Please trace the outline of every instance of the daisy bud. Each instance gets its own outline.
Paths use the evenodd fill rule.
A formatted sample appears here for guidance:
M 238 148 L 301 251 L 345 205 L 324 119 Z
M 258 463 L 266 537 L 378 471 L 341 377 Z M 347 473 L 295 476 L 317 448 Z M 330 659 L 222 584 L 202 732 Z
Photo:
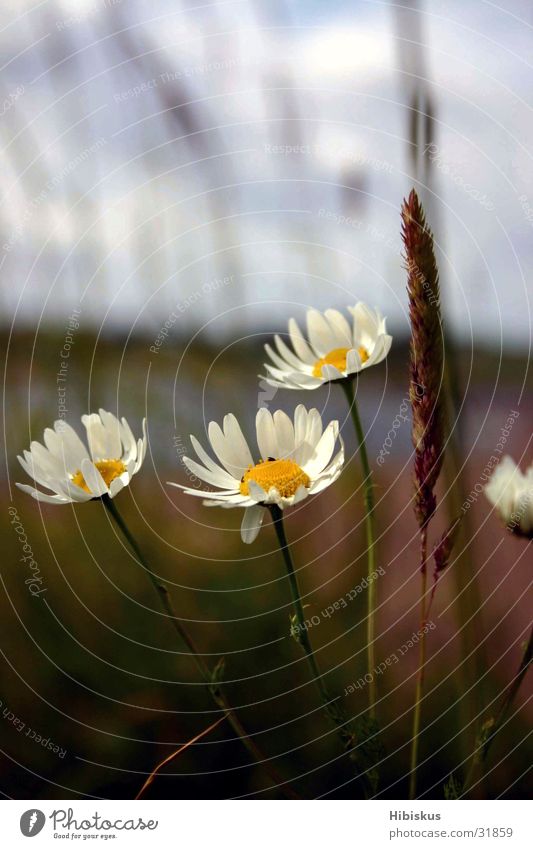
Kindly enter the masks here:
M 443 342 L 438 271 L 434 252 L 433 235 L 427 224 L 423 210 L 414 188 L 402 207 L 402 234 L 405 250 L 405 263 L 408 276 L 407 284 L 412 335 L 410 345 L 410 398 L 412 409 L 412 438 L 415 452 L 414 473 L 415 495 L 415 511 L 420 527 L 424 527 L 435 512 L 436 502 L 434 488 L 441 469 L 444 455 L 444 420 L 441 387 L 443 368 Z

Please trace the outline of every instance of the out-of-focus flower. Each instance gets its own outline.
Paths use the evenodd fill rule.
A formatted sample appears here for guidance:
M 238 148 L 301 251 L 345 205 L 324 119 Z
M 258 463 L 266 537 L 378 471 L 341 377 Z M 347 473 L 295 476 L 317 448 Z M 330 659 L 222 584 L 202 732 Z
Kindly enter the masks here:
M 352 317 L 351 325 L 341 312 L 330 308 L 323 313 L 313 309 L 307 311 L 307 341 L 302 333 L 295 319 L 290 318 L 288 328 L 293 351 L 278 334 L 274 337 L 277 351 L 270 345 L 264 345 L 273 364 L 264 364 L 268 374 L 264 379 L 272 386 L 293 389 L 314 389 L 327 382 L 343 380 L 385 359 L 391 347 L 392 337 L 386 333 L 386 319 L 360 301 L 353 307 L 348 308 Z
M 18 459 L 26 473 L 39 485 L 51 491 L 47 493 L 26 484 L 17 483 L 18 487 L 39 501 L 54 504 L 64 504 L 74 502 L 83 502 L 106 495 L 113 498 L 128 484 L 141 467 L 147 448 L 146 423 L 143 419 L 143 437 L 136 440 L 125 418 L 120 421 L 112 413 L 100 409 L 98 414 L 83 415 L 81 420 L 87 431 L 88 449 L 74 429 L 63 420 L 57 420 L 52 428 L 44 430 L 44 445 L 36 441 L 31 442 L 30 451 L 24 451 Z
M 510 456 L 505 456 L 496 468 L 484 490 L 487 498 L 498 510 L 503 521 L 509 530 L 515 533 L 529 538 L 533 538 L 533 464 L 528 468 L 524 475 Z
M 262 407 L 256 415 L 256 435 L 260 460 L 255 462 L 236 417 L 231 414 L 225 416 L 222 429 L 217 423 L 211 422 L 208 429 L 209 441 L 219 463 L 213 461 L 195 437 L 191 436 L 192 445 L 201 463 L 184 456 L 183 461 L 191 473 L 203 481 L 214 486 L 218 490 L 208 492 L 171 483 L 191 495 L 204 497 L 205 506 L 236 507 L 245 508 L 241 529 L 242 540 L 249 544 L 256 539 L 263 521 L 266 507 L 276 505 L 282 509 L 297 504 L 310 495 L 317 494 L 334 482 L 340 475 L 344 461 L 344 450 L 337 421 L 331 421 L 324 430 L 320 413 L 315 409 L 308 410 L 300 404 L 295 411 L 293 420 L 285 413 L 279 410 L 272 414 Z M 332 457 L 338 440 L 340 445 L 338 452 Z

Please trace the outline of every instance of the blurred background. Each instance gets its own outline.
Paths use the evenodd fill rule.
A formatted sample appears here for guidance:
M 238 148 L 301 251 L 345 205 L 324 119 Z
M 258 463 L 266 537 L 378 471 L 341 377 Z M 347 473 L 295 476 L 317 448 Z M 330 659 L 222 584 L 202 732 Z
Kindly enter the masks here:
M 457 552 L 435 595 L 423 719 L 421 790 L 439 799 L 449 773 L 461 774 L 481 721 L 492 715 L 516 667 L 531 619 L 531 548 L 506 534 L 479 491 L 480 475 L 499 444 L 524 467 L 531 462 L 530 296 L 533 259 L 533 173 L 530 149 L 533 16 L 528 2 L 348 2 L 239 0 L 206 4 L 137 0 L 53 0 L 35 5 L 19 0 L 3 5 L 0 33 L 1 91 L 0 333 L 5 357 L 2 472 L 3 530 L 0 715 L 0 791 L 10 798 L 132 798 L 156 763 L 216 719 L 217 710 L 160 611 L 141 569 L 120 541 L 98 501 L 75 508 L 39 506 L 13 486 L 25 477 L 14 458 L 62 414 L 77 428 L 80 414 L 101 406 L 125 416 L 137 433 L 143 416 L 148 419 L 149 451 L 143 471 L 120 497 L 120 507 L 210 664 L 225 656 L 225 692 L 254 740 L 299 795 L 350 798 L 356 794 L 349 765 L 319 708 L 299 647 L 289 636 L 290 596 L 270 525 L 250 548 L 241 545 L 238 511 L 210 510 L 165 485 L 168 480 L 188 482 L 181 458 L 190 452 L 189 433 L 204 437 L 207 424 L 232 410 L 252 439 L 254 415 L 260 405 L 289 411 L 300 401 L 341 422 L 350 460 L 339 483 L 288 516 L 287 524 L 310 617 L 358 586 L 366 570 L 361 481 L 350 424 L 336 387 L 309 394 L 270 390 L 261 380 L 264 342 L 311 306 L 343 308 L 362 299 L 380 308 L 395 339 L 387 362 L 365 373 L 356 387 L 379 500 L 378 659 L 390 658 L 417 629 L 417 528 L 411 511 L 410 422 L 393 429 L 392 446 L 382 466 L 375 463 L 407 394 L 408 319 L 399 220 L 401 200 L 415 185 L 436 235 L 452 395 L 450 442 L 434 536 L 471 496 Z M 146 794 L 162 798 L 281 797 L 224 723 L 168 767 Z M 384 746 L 379 796 L 405 798 L 416 656 L 414 649 L 378 678 Z M 321 665 L 352 716 L 367 704 L 364 690 L 342 695 L 365 671 L 365 593 L 309 632 Z M 531 682 L 526 681 L 492 756 L 483 794 L 523 798 L 528 786 Z M 46 593 L 31 598 L 9 507 L 15 507 L 43 576 Z

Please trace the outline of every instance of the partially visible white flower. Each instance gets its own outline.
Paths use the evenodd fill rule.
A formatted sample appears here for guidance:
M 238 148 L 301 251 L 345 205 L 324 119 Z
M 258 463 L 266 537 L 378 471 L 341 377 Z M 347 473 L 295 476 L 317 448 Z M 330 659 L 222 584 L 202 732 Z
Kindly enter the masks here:
M 268 374 L 263 378 L 272 386 L 294 389 L 314 389 L 327 382 L 345 379 L 384 360 L 391 347 L 392 337 L 386 333 L 386 321 L 377 310 L 373 310 L 364 303 L 360 302 L 349 308 L 352 318 L 351 325 L 342 313 L 334 309 L 329 309 L 322 313 L 313 308 L 307 311 L 307 340 L 303 335 L 295 319 L 291 317 L 288 327 L 292 350 L 278 334 L 275 338 L 276 351 L 268 343 L 265 347 L 272 363 L 264 364 Z
M 502 519 L 509 529 L 515 533 L 528 537 L 533 537 L 533 465 L 531 465 L 524 475 L 511 457 L 505 456 L 496 468 L 484 490 L 487 498 L 498 510 Z
M 315 409 L 308 410 L 300 404 L 295 411 L 293 420 L 285 413 L 279 410 L 272 414 L 262 407 L 256 415 L 256 435 L 260 460 L 255 462 L 236 417 L 230 414 L 225 416 L 222 429 L 217 423 L 211 422 L 208 429 L 209 441 L 219 463 L 213 461 L 195 437 L 191 435 L 192 445 L 201 463 L 184 456 L 183 461 L 193 475 L 216 488 L 213 492 L 202 491 L 170 482 L 192 496 L 210 497 L 203 502 L 206 506 L 237 507 L 245 509 L 241 530 L 242 540 L 248 544 L 256 539 L 263 521 L 266 505 L 276 504 L 282 509 L 299 503 L 309 495 L 317 494 L 334 482 L 340 475 L 344 461 L 344 450 L 337 421 L 331 421 L 324 430 L 320 413 Z M 332 457 L 338 440 L 340 445 L 338 452 Z
M 62 420 L 57 420 L 52 428 L 44 430 L 44 446 L 36 441 L 31 442 L 30 451 L 24 451 L 18 459 L 24 470 L 37 483 L 52 492 L 47 493 L 26 484 L 16 483 L 18 487 L 39 501 L 54 504 L 64 504 L 72 502 L 83 502 L 106 495 L 113 498 L 128 484 L 141 467 L 146 453 L 147 441 L 145 420 L 143 420 L 143 437 L 136 441 L 125 417 L 120 421 L 111 413 L 100 409 L 98 414 L 83 415 L 81 419 L 87 431 L 88 449 L 72 427 Z

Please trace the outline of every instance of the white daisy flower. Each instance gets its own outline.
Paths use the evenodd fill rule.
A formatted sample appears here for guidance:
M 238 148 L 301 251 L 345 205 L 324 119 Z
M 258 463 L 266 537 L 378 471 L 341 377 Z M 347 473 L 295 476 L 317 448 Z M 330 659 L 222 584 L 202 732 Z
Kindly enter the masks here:
M 331 308 L 322 313 L 312 308 L 307 313 L 307 341 L 302 333 L 295 319 L 290 318 L 288 328 L 293 351 L 279 335 L 275 335 L 276 352 L 271 345 L 264 345 L 273 364 L 264 364 L 268 374 L 264 378 L 271 386 L 295 389 L 314 389 L 327 382 L 342 380 L 382 361 L 388 355 L 393 338 L 386 333 L 386 319 L 360 301 L 353 307 L 348 308 L 352 316 L 351 325 L 341 312 Z
M 496 468 L 484 490 L 486 497 L 498 510 L 503 521 L 511 532 L 528 537 L 533 537 L 533 465 L 531 465 L 524 475 L 511 457 L 505 456 Z
M 120 421 L 111 413 L 100 409 L 98 414 L 83 415 L 81 419 L 87 431 L 88 449 L 73 428 L 63 420 L 57 420 L 52 428 L 44 430 L 44 446 L 36 441 L 31 442 L 30 451 L 24 451 L 18 459 L 24 470 L 37 483 L 52 492 L 47 493 L 26 484 L 16 483 L 18 487 L 38 501 L 55 504 L 64 504 L 72 502 L 83 502 L 106 495 L 113 498 L 128 484 L 141 467 L 144 460 L 147 446 L 146 423 L 143 419 L 143 437 L 136 441 L 125 417 Z
M 210 496 L 202 502 L 207 506 L 236 507 L 245 508 L 240 534 L 245 543 L 252 543 L 258 535 L 268 505 L 277 505 L 282 509 L 297 504 L 308 496 L 320 492 L 334 482 L 340 474 L 344 461 L 344 450 L 337 421 L 332 421 L 324 430 L 320 413 L 315 409 L 308 410 L 300 404 L 294 412 L 294 421 L 283 411 L 277 411 L 272 415 L 265 407 L 259 410 L 256 417 L 256 436 L 260 460 L 255 462 L 236 417 L 230 414 L 225 416 L 222 429 L 216 422 L 210 422 L 208 430 L 209 442 L 220 463 L 213 461 L 195 437 L 191 435 L 192 445 L 201 463 L 183 456 L 183 461 L 193 475 L 218 489 L 210 493 L 172 483 L 192 496 Z M 337 440 L 341 447 L 332 460 Z

